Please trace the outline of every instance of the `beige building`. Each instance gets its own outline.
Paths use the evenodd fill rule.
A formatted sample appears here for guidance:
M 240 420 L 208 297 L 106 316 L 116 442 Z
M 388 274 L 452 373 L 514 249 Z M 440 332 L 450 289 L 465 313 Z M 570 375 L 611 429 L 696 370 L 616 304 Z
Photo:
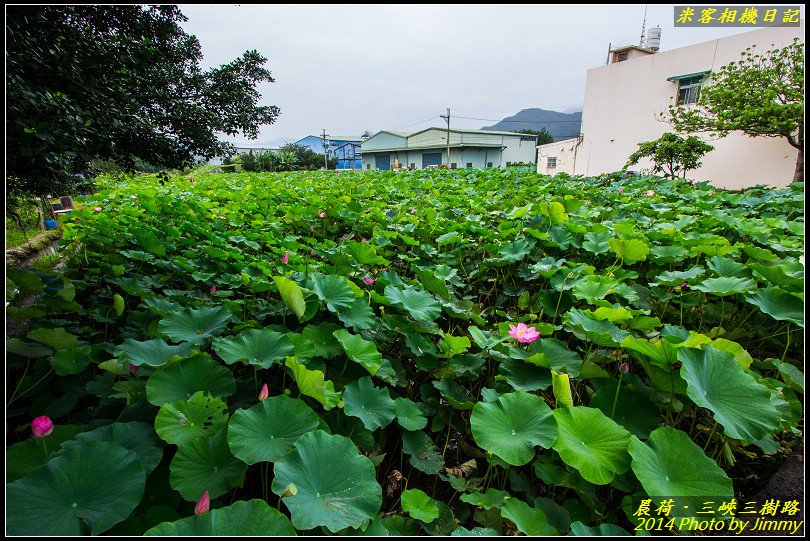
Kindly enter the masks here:
M 675 99 L 687 107 L 698 98 L 700 86 L 717 70 L 730 62 L 739 60 L 742 52 L 753 44 L 761 52 L 790 44 L 796 36 L 804 41 L 804 20 L 799 27 L 778 27 L 761 29 L 690 46 L 663 52 L 632 46 L 612 50 L 607 65 L 588 70 L 582 120 L 581 137 L 538 146 L 538 172 L 548 174 L 563 172 L 585 176 L 620 171 L 640 142 L 653 140 L 674 129 L 659 117 Z M 783 138 L 749 137 L 740 132 L 734 132 L 721 139 L 708 134 L 695 134 L 716 148 L 703 158 L 701 168 L 687 173 L 688 178 L 703 181 L 708 180 L 718 187 L 736 189 L 761 184 L 784 186 L 792 180 L 798 152 Z M 651 161 L 642 161 L 630 169 L 642 171 L 651 168 Z

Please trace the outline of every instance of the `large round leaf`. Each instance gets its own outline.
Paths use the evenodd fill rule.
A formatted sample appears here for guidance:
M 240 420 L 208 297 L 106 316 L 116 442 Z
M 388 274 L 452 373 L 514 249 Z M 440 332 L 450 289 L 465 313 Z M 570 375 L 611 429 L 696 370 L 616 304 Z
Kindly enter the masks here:
M 125 449 L 117 443 L 101 441 L 88 441 L 68 448 L 45 465 L 24 478 L 7 485 L 6 497 L 7 525 L 7 535 L 42 536 L 95 535 L 105 531 L 127 518 L 140 501 L 144 490 L 146 475 L 136 453 Z
M 427 419 L 419 408 L 418 405 L 409 399 L 400 397 L 395 399 L 395 410 L 397 421 L 403 428 L 410 431 L 423 429 L 427 424 Z
M 222 400 L 207 395 L 200 391 L 191 396 L 188 400 L 182 399 L 172 403 L 164 404 L 160 409 L 155 420 L 155 430 L 160 437 L 168 443 L 180 445 L 197 438 L 211 436 L 223 428 L 228 422 L 227 405 Z
M 430 294 L 412 287 L 402 289 L 389 285 L 384 288 L 384 293 L 389 302 L 397 306 L 404 308 L 416 321 L 433 321 L 441 314 L 441 304 Z
M 231 371 L 214 360 L 206 354 L 200 354 L 159 369 L 150 376 L 147 382 L 146 389 L 148 401 L 157 406 L 183 399 L 187 399 L 197 391 L 205 391 L 216 397 L 225 397 L 234 393 L 236 389 L 235 380 Z
M 386 388 L 378 388 L 373 385 L 370 377 L 365 377 L 345 387 L 343 394 L 344 408 L 346 415 L 360 418 L 366 428 L 372 431 L 388 425 L 394 418 L 396 414 L 395 404 Z
M 749 295 L 745 297 L 746 302 L 756 306 L 763 312 L 769 315 L 776 320 L 785 321 L 790 321 L 803 328 L 804 326 L 804 307 L 801 299 L 777 287 L 770 287 L 756 291 L 753 295 Z
M 401 495 L 401 501 L 402 509 L 412 517 L 427 523 L 431 522 L 439 517 L 439 509 L 435 501 L 420 489 L 407 489 Z
M 229 422 L 227 439 L 232 453 L 247 464 L 253 464 L 263 461 L 276 461 L 293 449 L 295 442 L 300 436 L 317 428 L 320 422 L 317 414 L 302 401 L 281 395 L 267 398 L 246 410 L 237 410 Z
M 198 309 L 187 308 L 179 312 L 172 313 L 163 318 L 158 325 L 158 331 L 175 342 L 188 342 L 192 344 L 204 344 L 213 337 L 219 335 L 224 329 L 227 323 L 231 318 L 231 312 L 224 306 L 206 307 Z
M 616 398 L 616 384 L 600 388 L 592 397 L 589 405 L 593 408 L 597 408 L 631 433 L 640 438 L 646 438 L 650 432 L 661 425 L 661 414 L 658 408 L 647 398 L 632 391 L 627 387 L 623 387 Z
M 247 467 L 245 463 L 231 455 L 226 438 L 226 430 L 222 430 L 211 437 L 195 439 L 180 446 L 171 463 L 170 470 L 170 485 L 181 494 L 183 498 L 189 501 L 196 501 L 208 490 L 210 498 L 215 498 L 242 484 Z
M 360 455 L 352 441 L 343 436 L 333 435 L 317 430 L 301 436 L 297 442 L 294 450 L 275 463 L 272 490 L 279 495 L 284 494 L 290 484 L 296 486 L 297 494 L 286 496 L 282 499 L 290 511 L 293 525 L 298 529 L 308 530 L 323 525 L 332 532 L 348 527 L 358 528 L 364 520 L 368 520 L 379 512 L 382 502 L 382 489 L 375 479 L 375 467 L 369 458 Z
M 557 422 L 558 436 L 553 446 L 565 463 L 577 469 L 585 480 L 595 484 L 608 484 L 619 474 L 626 472 L 630 465 L 630 458 L 626 451 L 631 434 L 597 409 L 581 406 L 554 409 L 553 415 Z
M 521 391 L 513 393 L 506 393 L 493 402 L 477 403 L 474 407 L 470 419 L 472 433 L 477 445 L 493 453 L 511 465 L 520 466 L 529 463 L 535 455 L 534 446 L 540 445 L 549 449 L 557 437 L 557 427 L 550 408 L 540 397 Z
M 354 302 L 355 296 L 346 278 L 342 276 L 317 274 L 312 277 L 313 286 L 312 290 L 318 297 L 321 301 L 325 302 L 328 309 L 333 312 L 337 312 L 341 308 L 347 308 Z
M 9 483 L 24 477 L 33 471 L 47 463 L 50 457 L 58 450 L 61 443 L 72 439 L 86 427 L 79 425 L 55 425 L 52 432 L 44 441 L 47 446 L 48 456 L 44 455 L 46 450 L 43 446 L 43 439 L 29 438 L 6 448 L 6 481 Z
M 723 426 L 726 434 L 733 438 L 745 440 L 749 442 L 755 441 L 770 435 L 778 429 L 781 417 L 778 411 L 771 402 L 771 391 L 743 370 L 733 354 L 704 345 L 702 350 L 687 348 L 679 349 L 678 357 L 683 363 L 680 372 L 687 384 L 686 394 L 698 405 L 710 409 L 714 414 L 714 419 Z
M 238 501 L 227 507 L 212 510 L 202 515 L 197 515 L 185 518 L 172 522 L 165 522 L 147 531 L 144 535 L 153 536 L 241 536 L 296 536 L 295 530 L 287 517 L 277 510 L 269 506 L 265 501 L 255 499 L 247 501 Z
M 163 339 L 157 339 L 142 341 L 137 341 L 132 339 L 128 339 L 115 348 L 115 355 L 119 357 L 122 353 L 128 361 L 133 365 L 137 366 L 144 365 L 156 367 L 164 365 L 173 360 L 177 360 L 186 356 L 190 353 L 192 346 L 189 342 L 173 346 L 168 344 Z
M 757 285 L 755 281 L 749 278 L 729 277 L 720 277 L 716 278 L 710 278 L 692 287 L 693 289 L 713 294 L 717 296 L 727 296 L 739 293 L 747 293 L 757 289 Z
M 294 355 L 295 348 L 285 334 L 276 332 L 269 329 L 249 329 L 232 338 L 219 338 L 214 340 L 213 347 L 217 354 L 224 359 L 228 365 L 241 361 L 268 368 L 278 361 L 283 361 L 286 356 Z
M 720 498 L 734 498 L 732 482 L 723 470 L 711 459 L 682 431 L 668 427 L 662 427 L 652 432 L 645 444 L 632 435 L 628 450 L 632 458 L 631 467 L 647 494 L 652 497 L 663 496 L 667 498 L 695 498 L 697 505 L 691 505 L 686 509 L 678 505 L 678 513 L 682 516 L 694 516 L 701 508 L 701 504 L 710 499 L 716 502 Z
M 353 335 L 344 328 L 334 332 L 334 336 L 338 340 L 350 359 L 362 365 L 371 375 L 375 374 L 382 364 L 382 356 L 378 351 L 374 343 L 364 340 L 360 335 Z
M 91 362 L 92 347 L 88 345 L 78 347 L 63 349 L 55 353 L 50 362 L 56 374 L 62 376 L 81 373 Z
M 531 507 L 526 503 L 516 498 L 508 498 L 501 509 L 502 516 L 515 524 L 518 530 L 530 536 L 555 536 L 560 534 L 555 528 L 549 524 L 546 514 L 541 509 L 537 508 Z
M 158 465 L 163 455 L 163 451 L 160 447 L 161 443 L 156 435 L 153 427 L 143 422 L 117 422 L 91 431 L 78 434 L 74 440 L 62 443 L 64 448 L 83 444 L 87 441 L 105 441 L 118 443 L 123 447 L 136 453 L 145 470 L 146 475 L 150 474 Z

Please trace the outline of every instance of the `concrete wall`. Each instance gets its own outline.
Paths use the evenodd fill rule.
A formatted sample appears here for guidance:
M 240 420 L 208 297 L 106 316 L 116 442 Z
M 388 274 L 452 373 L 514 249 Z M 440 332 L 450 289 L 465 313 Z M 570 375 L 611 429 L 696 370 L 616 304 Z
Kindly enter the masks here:
M 620 170 L 640 142 L 655 139 L 674 128 L 659 120 L 659 113 L 666 112 L 671 101 L 677 98 L 678 84 L 666 78 L 707 70 L 715 72 L 730 62 L 739 60 L 742 52 L 755 43 L 759 52 L 790 44 L 796 36 L 804 41 L 804 20 L 800 27 L 765 28 L 691 46 L 632 59 L 588 70 L 582 120 L 583 143 L 578 147 L 575 174 L 593 175 Z M 761 184 L 784 186 L 792 180 L 798 152 L 783 138 L 751 137 L 736 131 L 721 140 L 704 134 L 695 134 L 716 147 L 705 156 L 700 169 L 688 172 L 688 178 L 703 181 L 709 179 L 715 186 L 736 189 Z M 632 169 L 639 170 L 650 167 L 650 162 L 641 162 Z M 540 152 L 549 153 L 543 146 Z
M 575 171 L 576 158 L 579 153 L 582 139 L 578 138 L 574 138 L 538 146 L 538 152 L 537 173 L 553 175 L 557 173 L 564 172 L 573 175 Z M 549 167 L 549 158 L 556 158 L 556 167 Z

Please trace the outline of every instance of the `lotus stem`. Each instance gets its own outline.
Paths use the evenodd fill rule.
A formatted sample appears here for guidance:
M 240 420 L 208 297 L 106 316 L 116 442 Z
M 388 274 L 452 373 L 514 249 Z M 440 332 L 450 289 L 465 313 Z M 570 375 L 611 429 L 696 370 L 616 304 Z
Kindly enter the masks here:
M 619 394 L 620 389 L 623 375 L 624 374 L 620 372 L 619 379 L 612 407 L 610 417 L 613 418 L 615 414 L 615 411 Z

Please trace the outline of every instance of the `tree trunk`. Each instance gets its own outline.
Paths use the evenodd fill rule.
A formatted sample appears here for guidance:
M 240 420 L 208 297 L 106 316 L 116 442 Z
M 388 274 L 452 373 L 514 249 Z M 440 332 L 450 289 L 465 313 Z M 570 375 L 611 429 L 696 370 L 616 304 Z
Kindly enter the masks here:
M 793 180 L 793 182 L 804 182 L 804 165 L 803 148 L 799 148 Z

